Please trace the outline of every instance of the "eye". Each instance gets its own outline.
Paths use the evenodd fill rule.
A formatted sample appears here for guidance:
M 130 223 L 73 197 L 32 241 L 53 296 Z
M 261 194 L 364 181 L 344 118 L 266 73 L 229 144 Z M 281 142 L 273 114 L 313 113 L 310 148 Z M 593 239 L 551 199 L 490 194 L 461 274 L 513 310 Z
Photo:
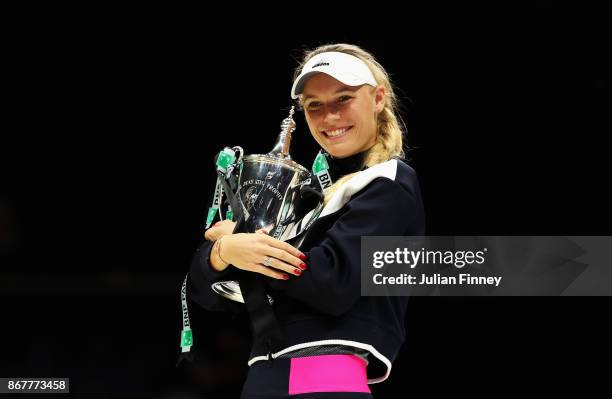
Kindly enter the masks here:
M 306 109 L 310 110 L 314 110 L 320 107 L 321 105 L 321 103 L 317 101 L 312 101 L 306 105 Z
M 344 103 L 348 101 L 353 98 L 354 97 L 352 97 L 348 95 L 343 95 L 339 97 L 338 100 L 339 103 Z

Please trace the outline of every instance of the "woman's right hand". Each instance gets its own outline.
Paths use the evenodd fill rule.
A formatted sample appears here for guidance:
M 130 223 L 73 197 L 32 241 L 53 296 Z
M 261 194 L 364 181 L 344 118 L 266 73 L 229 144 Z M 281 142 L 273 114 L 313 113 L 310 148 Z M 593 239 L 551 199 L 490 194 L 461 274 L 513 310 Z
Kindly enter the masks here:
M 289 279 L 288 273 L 297 276 L 301 275 L 302 271 L 307 269 L 307 265 L 302 261 L 307 258 L 301 251 L 287 243 L 271 237 L 264 233 L 238 233 L 224 236 L 215 244 L 219 246 L 217 253 L 223 262 L 231 264 L 240 269 L 247 271 L 259 273 L 277 279 Z M 269 257 L 269 267 L 263 264 L 267 257 Z

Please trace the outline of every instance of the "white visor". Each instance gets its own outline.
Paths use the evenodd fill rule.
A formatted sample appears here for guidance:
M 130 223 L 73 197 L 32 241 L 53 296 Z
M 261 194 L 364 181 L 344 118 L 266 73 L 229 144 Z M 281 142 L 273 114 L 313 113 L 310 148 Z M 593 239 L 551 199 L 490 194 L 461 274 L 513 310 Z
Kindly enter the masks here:
M 294 81 L 291 93 L 292 99 L 297 99 L 303 91 L 305 84 L 309 77 L 317 73 L 325 73 L 348 86 L 358 86 L 366 84 L 376 87 L 377 83 L 371 71 L 364 61 L 354 56 L 340 52 L 327 52 L 314 55 L 304 66 L 298 78 Z

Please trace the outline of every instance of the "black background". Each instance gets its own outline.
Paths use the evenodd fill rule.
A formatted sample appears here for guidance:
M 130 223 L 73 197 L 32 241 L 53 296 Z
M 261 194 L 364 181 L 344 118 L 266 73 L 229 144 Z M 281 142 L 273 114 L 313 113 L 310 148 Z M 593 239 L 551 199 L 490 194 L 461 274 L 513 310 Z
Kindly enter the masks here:
M 214 185 L 213 156 L 225 145 L 241 145 L 249 153 L 268 152 L 291 105 L 289 93 L 293 68 L 303 49 L 330 42 L 350 42 L 370 50 L 388 70 L 398 88 L 408 132 L 409 157 L 422 185 L 429 235 L 610 235 L 611 229 L 607 136 L 610 132 L 609 30 L 600 8 L 562 6 L 542 1 L 526 6 L 394 10 L 380 4 L 352 15 L 310 4 L 308 13 L 283 11 L 275 20 L 256 17 L 255 10 L 241 9 L 242 15 L 206 10 L 34 10 L 13 14 L 16 22 L 7 29 L 5 52 L 5 121 L 2 137 L 2 193 L 0 197 L 0 310 L 2 314 L 0 377 L 71 377 L 72 397 L 102 398 L 113 397 L 192 398 L 238 397 L 245 371 L 249 337 L 247 320 L 195 310 L 195 341 L 199 359 L 195 366 L 175 368 L 180 326 L 179 287 L 194 250 L 201 240 L 203 222 Z M 455 393 L 491 393 L 592 387 L 599 379 L 597 360 L 609 348 L 606 299 L 561 298 L 414 298 L 409 306 L 406 342 L 389 380 L 373 389 L 378 398 L 403 397 L 402 390 L 435 393 L 448 387 Z M 293 149 L 295 160 L 309 167 L 317 149 L 300 114 Z

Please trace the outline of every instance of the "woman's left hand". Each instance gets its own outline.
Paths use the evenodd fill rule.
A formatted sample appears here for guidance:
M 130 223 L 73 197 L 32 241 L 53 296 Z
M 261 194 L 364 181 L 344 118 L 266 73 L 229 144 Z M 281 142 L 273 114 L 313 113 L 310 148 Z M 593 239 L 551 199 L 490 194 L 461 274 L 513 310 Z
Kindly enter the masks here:
M 236 222 L 231 221 L 227 220 L 223 220 L 216 223 L 204 233 L 205 239 L 209 241 L 215 241 L 223 236 L 232 234 L 233 231 L 236 224 Z

